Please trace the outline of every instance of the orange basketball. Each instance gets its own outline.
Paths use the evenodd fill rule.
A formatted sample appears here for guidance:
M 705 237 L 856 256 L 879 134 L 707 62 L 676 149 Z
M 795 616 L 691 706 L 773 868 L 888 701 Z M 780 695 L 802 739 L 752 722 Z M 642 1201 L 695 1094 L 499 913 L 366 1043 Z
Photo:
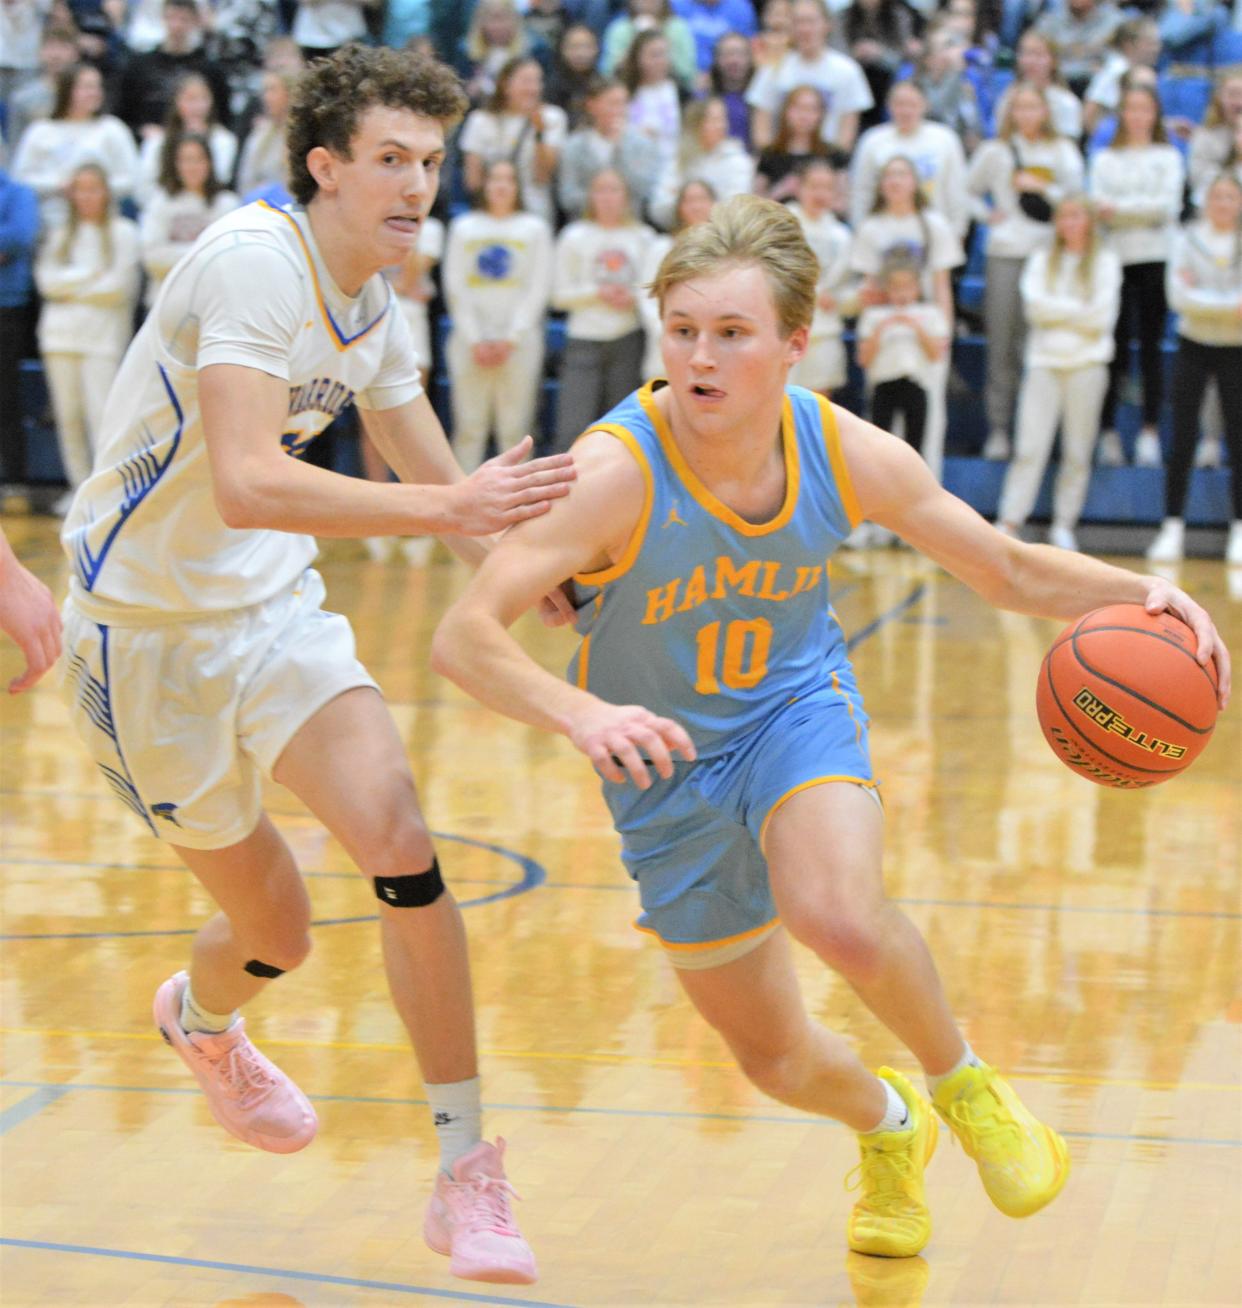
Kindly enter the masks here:
M 1217 716 L 1217 673 L 1214 661 L 1205 668 L 1195 658 L 1196 640 L 1189 626 L 1171 614 L 1149 615 L 1142 606 L 1123 604 L 1096 609 L 1065 629 L 1051 646 L 1040 670 L 1036 700 L 1039 723 L 1055 754 L 1074 771 L 1100 785 L 1128 790 L 1159 784 L 1184 770 L 1208 744 Z

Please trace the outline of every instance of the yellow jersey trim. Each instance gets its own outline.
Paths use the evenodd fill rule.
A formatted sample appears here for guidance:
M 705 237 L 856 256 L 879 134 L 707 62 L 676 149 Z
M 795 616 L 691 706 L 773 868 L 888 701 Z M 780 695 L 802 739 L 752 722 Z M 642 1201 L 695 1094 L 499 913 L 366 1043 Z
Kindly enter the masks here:
M 391 302 L 391 290 L 384 309 L 374 321 L 353 337 L 346 337 L 338 326 L 327 305 L 313 255 L 308 243 L 296 220 L 287 212 L 272 205 L 267 200 L 259 200 L 259 205 L 271 213 L 278 215 L 289 223 L 301 246 L 309 269 L 319 310 L 337 352 L 345 352 L 363 339 L 386 318 Z
M 584 585 L 603 586 L 621 577 L 632 567 L 638 556 L 646 534 L 654 503 L 654 478 L 646 455 L 638 441 L 628 429 L 618 424 L 605 423 L 593 425 L 587 432 L 601 431 L 613 436 L 624 444 L 636 461 L 643 475 L 645 485 L 643 509 L 621 559 L 609 567 L 595 572 L 575 574 L 574 580 Z
M 654 426 L 666 456 L 688 492 L 710 514 L 745 536 L 758 537 L 777 531 L 787 525 L 797 505 L 800 485 L 800 463 L 792 411 L 788 395 L 782 399 L 781 426 L 786 475 L 786 490 L 784 503 L 774 518 L 759 524 L 749 522 L 720 500 L 705 486 L 690 467 L 677 444 L 663 415 L 654 402 L 653 382 L 648 382 L 639 391 L 638 400 Z
M 741 942 L 769 931 L 781 923 L 778 916 L 759 926 L 738 934 L 704 942 L 674 942 L 666 940 L 652 928 L 637 922 L 633 924 L 636 930 L 654 937 L 667 950 L 679 952 L 696 952 L 715 949 Z
M 579 654 L 579 661 L 577 681 L 577 687 L 583 690 L 588 689 L 589 667 L 591 644 L 593 633 L 589 633 L 584 638 Z M 603 595 L 602 590 L 595 598 L 594 602 L 597 620 L 603 601 Z
M 840 497 L 851 528 L 856 527 L 862 517 L 855 490 L 844 456 L 839 431 L 831 403 L 824 397 L 818 396 L 825 445 Z
M 834 774 L 814 778 L 793 787 L 778 798 L 770 808 L 761 825 L 758 844 L 761 852 L 767 857 L 764 847 L 768 826 L 776 814 L 788 801 L 801 792 L 827 784 L 842 782 L 855 784 L 867 789 L 878 790 L 878 783 L 873 780 L 846 774 Z

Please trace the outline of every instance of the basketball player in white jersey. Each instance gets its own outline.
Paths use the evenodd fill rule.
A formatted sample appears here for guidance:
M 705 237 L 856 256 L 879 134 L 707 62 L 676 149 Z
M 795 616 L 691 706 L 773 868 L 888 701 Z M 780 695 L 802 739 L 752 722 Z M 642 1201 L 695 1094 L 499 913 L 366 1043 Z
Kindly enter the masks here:
M 488 547 L 478 539 L 546 510 L 574 476 L 567 456 L 523 464 L 530 441 L 464 477 L 423 392 L 407 326 L 379 270 L 408 256 L 435 196 L 449 126 L 466 106 L 456 76 L 432 59 L 353 46 L 313 66 L 300 80 L 288 130 L 293 207 L 247 206 L 208 229 L 172 273 L 126 357 L 111 395 L 93 474 L 78 493 L 62 534 L 72 565 L 65 643 L 76 726 L 120 799 L 183 859 L 221 909 L 195 938 L 191 967 L 160 986 L 154 1008 L 160 1031 L 195 1074 L 218 1121 L 242 1141 L 279 1153 L 304 1148 L 316 1131 L 315 1113 L 303 1093 L 247 1040 L 238 1009 L 309 954 L 310 904 L 292 854 L 259 803 L 265 773 L 295 793 L 337 838 L 375 887 L 389 988 L 415 1048 L 440 1141 L 441 1163 L 424 1235 L 459 1275 L 495 1281 L 533 1282 L 536 1264 L 510 1213 L 500 1145 L 483 1142 L 467 946 L 458 908 L 444 886 L 398 732 L 341 616 L 323 612 L 314 537 L 442 534 L 463 558 L 477 563 Z M 351 401 L 401 484 L 360 481 L 307 465 L 295 456 Z

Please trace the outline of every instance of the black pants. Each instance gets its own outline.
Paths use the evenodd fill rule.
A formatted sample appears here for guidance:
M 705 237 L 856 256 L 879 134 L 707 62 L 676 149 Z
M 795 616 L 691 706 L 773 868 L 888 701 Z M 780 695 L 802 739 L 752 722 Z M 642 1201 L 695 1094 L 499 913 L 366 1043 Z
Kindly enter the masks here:
M 904 414 L 904 433 L 906 442 L 921 453 L 926 421 L 928 402 L 927 393 L 923 386 L 911 378 L 904 377 L 877 383 L 874 388 L 872 400 L 872 420 L 875 425 L 889 431 L 897 414 Z
M 1163 373 L 1160 347 L 1166 324 L 1165 264 L 1161 262 L 1124 265 L 1119 314 L 1115 330 L 1115 353 L 1110 369 L 1110 380 L 1101 419 L 1103 430 L 1114 428 L 1120 387 L 1129 369 L 1131 340 L 1138 339 L 1143 402 L 1143 425 L 1153 427 L 1158 424 L 1163 393 Z
M 31 316 L 29 306 L 0 307 L 0 482 L 11 485 L 25 485 L 28 481 L 27 455 L 20 399 L 20 362 L 29 353 Z
M 1209 380 L 1214 377 L 1217 383 L 1224 420 L 1224 431 L 1231 462 L 1233 518 L 1242 521 L 1242 346 L 1210 346 L 1179 336 L 1179 347 L 1174 366 L 1172 390 L 1173 439 L 1166 480 L 1166 516 L 1183 517 L 1192 466 L 1199 435 L 1199 413 Z

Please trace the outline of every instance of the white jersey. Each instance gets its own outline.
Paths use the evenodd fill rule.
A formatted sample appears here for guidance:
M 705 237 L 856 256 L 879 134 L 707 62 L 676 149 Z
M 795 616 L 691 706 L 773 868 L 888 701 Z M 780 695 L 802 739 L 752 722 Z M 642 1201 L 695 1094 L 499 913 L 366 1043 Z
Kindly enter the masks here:
M 300 208 L 276 209 L 260 201 L 237 210 L 210 226 L 167 277 L 156 303 L 127 353 L 109 396 L 92 475 L 78 491 L 61 537 L 72 566 L 71 595 L 85 608 L 117 607 L 117 615 L 142 620 L 142 610 L 184 615 L 258 604 L 294 581 L 317 554 L 314 537 L 271 530 L 228 528 L 217 510 L 198 400 L 197 371 L 212 364 L 252 367 L 289 383 L 288 415 L 279 437 L 256 431 L 255 439 L 278 439 L 287 454 L 296 456 L 350 404 L 381 411 L 410 401 L 422 392 L 408 329 L 386 281 L 377 273 L 351 298 L 336 288 L 317 250 L 306 214 Z

